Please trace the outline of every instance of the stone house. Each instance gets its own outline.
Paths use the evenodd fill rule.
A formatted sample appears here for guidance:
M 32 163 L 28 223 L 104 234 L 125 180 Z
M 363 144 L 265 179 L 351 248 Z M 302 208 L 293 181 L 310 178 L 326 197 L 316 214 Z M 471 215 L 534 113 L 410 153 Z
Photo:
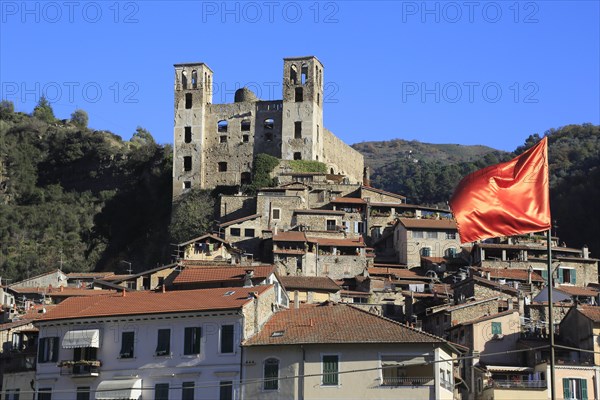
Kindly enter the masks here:
M 468 299 L 472 298 L 477 299 L 482 299 L 494 297 L 508 297 L 517 298 L 519 295 L 519 290 L 501 283 L 486 279 L 476 275 L 472 275 L 466 279 L 453 284 L 454 299 L 456 303 L 462 303 Z
M 239 263 L 241 251 L 232 247 L 229 242 L 213 234 L 206 234 L 177 245 L 181 258 L 186 260 L 205 261 L 230 261 L 233 263 Z
M 595 365 L 600 366 L 600 345 L 597 339 L 600 335 L 600 306 L 591 306 L 581 305 L 576 307 L 572 307 L 560 323 L 559 330 L 561 338 L 569 343 L 574 347 L 586 350 L 591 350 L 598 353 L 592 353 L 580 352 L 580 358 L 583 361 L 587 361 L 591 362 Z
M 280 276 L 281 283 L 287 292 L 289 298 L 294 300 L 294 303 L 298 302 L 311 303 L 321 303 L 327 301 L 340 301 L 340 292 L 342 288 L 329 277 L 301 276 Z
M 305 305 L 276 313 L 258 333 L 243 343 L 244 376 L 250 383 L 244 387 L 244 398 L 279 399 L 323 399 L 373 398 L 384 399 L 454 399 L 454 359 L 459 353 L 456 347 L 442 339 L 378 316 L 349 305 L 327 303 L 322 305 Z
M 459 253 L 460 243 L 457 227 L 455 221 L 448 219 L 431 219 L 399 218 L 394 231 L 394 247 L 398 256 L 398 262 L 401 264 L 406 264 L 409 268 L 421 265 L 421 256 L 434 257 L 454 257 Z
M 58 269 L 56 269 L 38 275 L 33 277 L 28 278 L 18 282 L 12 283 L 6 287 L 10 288 L 53 287 L 66 286 L 68 285 L 68 278 L 67 274 Z

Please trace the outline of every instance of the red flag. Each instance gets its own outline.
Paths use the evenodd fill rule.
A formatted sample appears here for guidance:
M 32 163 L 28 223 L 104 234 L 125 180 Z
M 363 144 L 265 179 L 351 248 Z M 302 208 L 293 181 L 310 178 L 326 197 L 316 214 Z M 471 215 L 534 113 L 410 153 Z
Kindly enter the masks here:
M 450 205 L 458 225 L 461 242 L 464 243 L 487 238 L 537 232 L 549 229 L 551 224 L 549 197 L 549 188 L 547 146 L 547 137 L 513 160 L 484 168 L 468 175 L 458 184 L 450 201 Z

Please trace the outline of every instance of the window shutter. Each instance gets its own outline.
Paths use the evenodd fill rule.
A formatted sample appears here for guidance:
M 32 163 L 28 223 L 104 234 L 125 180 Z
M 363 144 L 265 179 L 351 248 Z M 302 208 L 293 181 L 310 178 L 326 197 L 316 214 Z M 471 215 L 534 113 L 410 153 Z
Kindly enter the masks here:
M 545 269 L 541 271 L 541 274 L 542 278 L 546 281 L 548 281 L 548 273 L 546 269 Z
M 54 362 L 58 361 L 59 343 L 58 337 L 54 337 L 52 341 L 53 348 L 52 357 L 51 361 Z
M 585 379 L 580 379 L 581 391 L 582 400 L 588 400 L 587 391 L 587 380 Z
M 569 399 L 571 398 L 570 387 L 570 385 L 569 387 L 570 382 L 568 378 L 563 378 L 563 398 L 565 399 Z
M 47 339 L 45 338 L 43 338 L 39 340 L 38 359 L 38 363 L 41 363 L 45 361 L 44 358 L 45 357 L 44 355 L 46 351 Z
M 192 354 L 192 346 L 193 332 L 192 328 L 187 327 L 189 328 L 185 328 L 184 333 L 184 355 Z
M 354 222 L 354 231 L 355 233 L 359 233 L 358 222 Z
M 576 284 L 576 271 L 575 269 L 571 269 L 570 272 L 571 283 L 574 284 Z
M 561 268 L 559 268 L 558 271 L 558 278 L 560 284 L 561 282 L 561 285 L 564 281 L 563 269 Z
M 338 385 L 338 356 L 323 356 L 323 384 L 328 385 Z

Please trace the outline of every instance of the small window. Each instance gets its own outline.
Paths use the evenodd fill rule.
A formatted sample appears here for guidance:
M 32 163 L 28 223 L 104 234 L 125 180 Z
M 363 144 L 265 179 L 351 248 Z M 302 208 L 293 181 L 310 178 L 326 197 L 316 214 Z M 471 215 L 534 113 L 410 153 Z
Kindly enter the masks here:
M 447 249 L 447 257 L 450 258 L 456 258 L 457 251 L 456 248 L 452 247 Z
M 195 70 L 193 70 L 192 73 L 192 87 L 193 89 L 197 89 L 198 85 L 197 71 Z
M 187 76 L 187 72 L 184 70 L 183 70 L 181 75 L 181 79 L 182 87 L 183 89 L 187 89 L 187 82 L 188 84 Z
M 255 235 L 255 230 L 253 229 L 247 228 L 246 230 L 245 228 L 244 236 L 247 237 L 254 237 Z
M 233 382 L 231 381 L 220 381 L 219 400 L 233 400 Z
M 430 257 L 431 255 L 431 248 L 429 247 L 423 247 L 421 250 L 421 255 L 425 257 Z
M 218 172 L 226 172 L 227 170 L 227 162 L 219 162 L 218 165 Z
M 320 103 L 320 93 L 317 93 L 317 95 L 316 102 L 318 106 Z
M 302 155 L 301 152 L 294 152 L 293 157 L 294 160 L 300 160 L 302 159 Z
M 222 325 L 221 328 L 221 334 L 220 353 L 234 353 L 234 325 Z
M 135 332 L 122 332 L 122 340 L 120 354 L 120 358 L 134 358 L 134 352 Z
M 186 327 L 184 330 L 184 355 L 189 355 L 200 354 L 201 338 L 201 327 Z
M 294 138 L 298 139 L 302 138 L 302 122 L 300 121 L 296 121 L 294 124 Z
M 297 70 L 296 66 L 292 64 L 290 67 L 290 81 L 292 85 L 296 85 L 297 83 Z
M 192 129 L 190 126 L 186 126 L 184 129 L 184 142 L 187 143 L 191 143 L 192 139 Z
M 502 334 L 502 327 L 501 322 L 492 322 L 491 325 L 492 333 L 493 335 Z
M 424 238 L 424 232 L 422 231 L 413 231 L 412 233 L 412 237 L 415 238 Z
M 40 388 L 38 391 L 38 395 L 37 399 L 40 400 L 52 400 L 52 389 L 50 388 Z
M 191 181 L 184 181 L 183 184 L 183 188 L 186 189 L 191 189 Z
M 90 400 L 90 387 L 77 387 L 76 398 L 76 400 Z M 18 400 L 18 396 L 13 399 Z
M 184 163 L 184 171 L 191 171 L 192 169 L 192 157 L 190 156 L 185 156 L 183 157 Z
M 241 123 L 241 131 L 250 131 L 251 123 L 249 120 L 242 120 Z
M 437 239 L 438 237 L 437 232 L 435 231 L 427 231 L 427 238 L 430 239 Z
M 227 141 L 227 135 L 220 135 L 219 140 L 220 143 L 227 143 L 228 139 Z
M 226 120 L 220 120 L 217 125 L 218 127 L 218 132 L 227 132 L 228 130 L 228 121 Z
M 242 173 L 241 174 L 241 184 L 243 185 L 247 185 L 252 183 L 251 177 L 251 173 L 249 172 L 244 172 Z
M 303 102 L 303 89 L 302 87 L 299 87 L 295 88 L 295 102 Z
M 338 375 L 339 369 L 339 357 L 336 355 L 324 355 L 322 358 L 322 369 L 323 373 L 322 378 L 322 385 L 333 386 L 337 386 L 339 383 Z
M 195 388 L 195 383 L 193 382 L 183 382 L 182 387 L 182 400 L 195 400 L 194 392 Z
M 170 329 L 158 329 L 157 345 L 155 355 L 158 356 L 164 356 L 170 354 L 170 333 L 171 333 Z
M 456 232 L 451 231 L 447 231 L 446 234 L 446 239 L 450 239 L 452 240 L 456 239 Z
M 186 93 L 185 96 L 185 108 L 187 109 L 191 109 L 192 107 L 192 94 L 190 93 Z
M 155 392 L 154 399 L 157 400 L 168 400 L 169 398 L 169 384 L 167 383 L 160 383 L 155 385 Z
M 59 337 L 46 337 L 39 339 L 38 360 L 39 363 L 54 362 L 58 361 L 59 343 Z
M 242 142 L 246 143 L 249 142 L 249 136 L 248 134 L 244 134 L 243 136 L 242 134 Z
M 335 231 L 336 229 L 336 220 L 331 219 L 327 219 L 326 222 L 326 230 L 329 231 Z
M 272 358 L 270 358 L 264 361 L 264 377 L 263 390 L 278 390 L 279 368 L 279 360 Z
M 230 236 L 238 237 L 242 235 L 241 234 L 240 228 L 230 228 Z
M 273 130 L 274 126 L 274 120 L 271 118 L 267 118 L 269 119 L 265 119 L 263 125 L 263 129 L 268 130 Z
M 273 208 L 275 209 L 272 209 L 272 219 L 275 220 L 280 220 L 281 210 L 277 208 Z

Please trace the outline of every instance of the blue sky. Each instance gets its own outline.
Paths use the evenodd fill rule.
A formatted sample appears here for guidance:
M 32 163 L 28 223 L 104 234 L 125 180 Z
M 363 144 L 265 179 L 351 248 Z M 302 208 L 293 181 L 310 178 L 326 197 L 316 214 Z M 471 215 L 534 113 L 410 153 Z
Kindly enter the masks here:
M 325 65 L 324 125 L 348 143 L 399 138 L 435 143 L 483 144 L 503 150 L 514 150 L 529 135 L 573 123 L 600 123 L 600 6 L 598 1 L 565 2 L 555 1 L 458 1 L 454 2 L 268 1 L 245 2 L 197 1 L 57 1 L 43 2 L 1 1 L 0 6 L 0 97 L 13 101 L 18 111 L 30 112 L 43 92 L 48 96 L 58 117 L 67 119 L 77 107 L 89 112 L 91 128 L 110 130 L 128 140 L 139 124 L 149 130 L 160 143 L 172 143 L 174 63 L 201 61 L 207 63 L 214 72 L 214 103 L 231 102 L 236 88 L 249 85 L 263 99 L 281 99 L 282 58 L 315 54 Z

